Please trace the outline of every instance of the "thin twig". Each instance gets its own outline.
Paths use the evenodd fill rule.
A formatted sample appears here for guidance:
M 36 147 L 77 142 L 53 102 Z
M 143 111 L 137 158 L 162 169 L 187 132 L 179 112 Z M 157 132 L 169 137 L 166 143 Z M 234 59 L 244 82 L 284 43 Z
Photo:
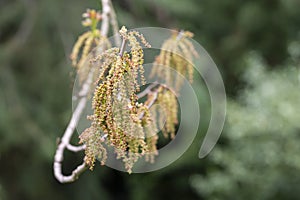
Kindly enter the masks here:
M 148 109 L 154 104 L 158 97 L 158 90 L 157 90 L 151 94 L 153 95 L 153 96 L 151 100 L 146 106 Z
M 73 182 L 78 178 L 81 173 L 87 169 L 86 164 L 84 163 L 80 164 L 82 165 L 77 166 L 75 170 L 73 170 L 72 174 L 68 176 L 62 175 L 59 179 L 56 177 L 59 181 L 59 182 L 64 183 L 68 183 Z M 62 174 L 62 170 L 61 166 L 57 165 L 61 163 L 54 163 L 54 168 L 57 173 Z
M 86 106 L 87 98 L 92 81 L 93 74 L 94 70 L 92 69 L 89 74 L 89 75 L 80 92 L 78 93 L 82 94 L 82 96 L 76 108 L 73 113 L 72 117 L 59 145 L 58 145 L 54 159 L 54 174 L 56 178 L 59 182 L 64 183 L 75 181 L 79 175 L 81 173 L 86 169 L 86 165 L 84 162 L 73 171 L 71 175 L 67 176 L 63 175 L 62 170 L 63 155 L 64 151 L 66 148 L 72 151 L 70 147 L 70 141 L 76 127 L 78 123 L 83 110 L 84 110 L 85 106 Z
M 176 93 L 176 91 L 169 87 L 165 84 L 156 82 L 151 83 L 147 88 L 146 88 L 141 92 L 137 94 L 138 99 L 139 99 L 145 96 L 151 92 L 151 90 L 157 86 L 160 86 L 167 90 L 169 90 L 176 95 L 178 95 L 178 93 Z
M 111 8 L 112 4 L 111 5 L 110 0 L 102 0 L 102 20 L 101 29 L 101 33 L 103 36 L 107 36 L 109 29 L 109 13 L 111 12 Z
M 113 6 L 112 5 L 111 0 L 109 3 L 111 9 L 110 16 L 110 22 L 112 27 L 113 33 L 115 38 L 114 38 L 116 46 L 120 46 L 121 44 L 121 39 L 119 35 L 119 26 L 117 21 L 117 17 Z
M 145 103 L 146 106 L 149 110 L 157 100 L 158 98 L 158 93 L 160 89 L 159 88 L 162 88 L 166 90 L 170 90 L 172 92 L 176 95 L 176 92 L 166 85 L 161 83 L 155 82 L 154 82 L 141 92 L 138 94 L 137 95 L 138 99 L 139 99 L 147 95 L 152 95 L 151 100 Z M 144 117 L 145 111 L 144 111 L 139 115 L 139 119 L 142 119 Z M 159 87 L 153 91 L 151 91 L 152 89 L 156 87 L 156 86 L 160 86 Z
M 127 41 L 125 38 L 123 38 L 119 53 L 119 57 L 120 55 L 122 57 L 124 53 Z
M 75 146 L 71 144 L 69 144 L 65 147 L 70 151 L 75 152 L 77 152 L 85 150 L 86 146 L 87 145 Z
M 145 103 L 146 106 L 149 110 L 157 100 L 158 96 L 158 93 L 159 89 L 156 89 L 156 90 L 152 92 L 151 90 L 148 91 L 148 95 L 149 95 L 153 96 L 151 97 L 152 99 L 148 102 Z M 143 112 L 139 114 L 139 119 L 142 119 L 144 117 L 145 113 L 145 111 L 143 111 Z
M 86 106 L 88 95 L 90 91 L 91 86 L 95 69 L 92 68 L 89 73 L 87 79 L 84 83 L 81 90 L 78 92 L 80 98 L 76 108 L 73 113 L 70 121 L 65 131 L 60 143 L 57 148 L 54 159 L 54 164 L 53 166 L 54 174 L 57 180 L 62 183 L 66 183 L 75 181 L 81 173 L 87 169 L 87 166 L 84 161 L 81 165 L 77 166 L 72 172 L 71 175 L 64 175 L 62 171 L 63 154 L 66 148 L 70 151 L 75 152 L 81 151 L 85 149 L 85 145 L 79 146 L 74 146 L 70 144 L 71 138 L 78 123 L 83 111 Z M 111 4 L 110 0 L 102 0 L 102 7 L 103 9 L 102 14 L 102 18 L 101 33 L 103 36 L 107 36 L 109 28 L 109 12 L 111 12 Z
M 183 37 L 184 31 L 185 30 L 180 30 L 180 31 L 177 36 L 176 39 L 176 41 L 178 41 Z
M 150 93 L 152 89 L 158 85 L 157 83 L 153 83 L 151 84 L 141 92 L 137 94 L 137 98 L 139 99 L 145 96 Z

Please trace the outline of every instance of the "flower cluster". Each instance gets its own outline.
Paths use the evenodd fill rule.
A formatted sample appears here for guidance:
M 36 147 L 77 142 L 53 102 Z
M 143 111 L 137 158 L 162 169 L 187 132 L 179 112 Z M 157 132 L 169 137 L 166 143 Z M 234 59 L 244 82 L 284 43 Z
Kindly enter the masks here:
M 91 67 L 88 57 L 88 55 L 92 52 L 95 47 L 102 45 L 104 50 L 105 49 L 110 48 L 110 44 L 106 37 L 103 37 L 97 27 L 98 22 L 101 20 L 101 15 L 100 13 L 95 11 L 96 10 L 87 9 L 87 10 L 83 15 L 84 21 L 82 22 L 83 26 L 87 26 L 90 27 L 90 31 L 88 31 L 84 33 L 80 36 L 79 37 L 74 46 L 71 53 L 70 58 L 74 67 L 76 67 L 81 82 L 87 78 L 87 75 Z M 92 56 L 93 57 L 95 56 L 96 52 L 94 52 Z
M 183 75 L 187 75 L 192 82 L 193 70 L 193 65 L 189 62 L 196 54 L 192 44 L 187 38 L 193 37 L 190 32 L 182 32 L 178 35 L 174 35 L 163 44 L 163 49 L 157 57 L 154 66 L 152 73 L 158 76 L 166 79 L 166 84 L 159 85 L 155 84 L 147 91 L 145 100 L 141 101 L 140 97 L 138 93 L 146 82 L 144 75 L 144 52 L 142 46 L 151 47 L 143 35 L 136 31 L 128 31 L 125 27 L 121 27 L 120 34 L 123 40 L 121 48 L 110 48 L 94 58 L 91 62 L 98 68 L 97 79 L 95 82 L 96 88 L 94 92 L 92 106 L 94 113 L 89 118 L 91 121 L 91 126 L 84 131 L 80 136 L 80 143 L 86 144 L 85 155 L 85 162 L 92 169 L 97 158 L 104 164 L 107 158 L 107 147 L 113 147 L 118 159 L 122 159 L 126 170 L 131 174 L 133 165 L 137 162 L 139 158 L 144 157 L 146 161 L 153 163 L 156 155 L 158 155 L 157 145 L 158 137 L 158 127 L 160 127 L 164 137 L 173 139 L 175 137 L 176 127 L 178 123 L 178 108 L 177 99 L 175 94 L 176 90 L 166 87 L 173 84 L 178 91 L 182 83 L 177 77 L 173 77 L 169 69 L 158 67 L 158 65 L 163 64 L 173 68 Z M 126 53 L 125 48 L 126 44 L 130 47 L 130 51 Z M 159 107 L 152 107 L 155 103 L 159 103 Z M 173 53 L 175 49 L 179 54 Z M 183 55 L 187 60 L 183 59 Z
M 150 46 L 142 35 L 135 31 L 128 32 L 124 26 L 120 32 L 123 40 L 128 42 L 128 44 L 131 48 L 130 52 L 123 52 L 123 49 L 113 48 L 109 49 L 99 56 L 95 58 L 94 62 L 101 60 L 100 72 L 93 98 L 93 105 L 94 113 L 90 118 L 93 124 L 80 136 L 81 142 L 86 143 L 86 163 L 92 167 L 96 158 L 100 155 L 103 162 L 103 157 L 107 157 L 102 149 L 101 138 L 106 138 L 102 140 L 106 145 L 114 147 L 117 157 L 124 161 L 126 170 L 130 173 L 133 165 L 139 158 L 152 151 L 154 146 L 153 141 L 146 139 L 144 128 L 146 126 L 150 129 L 152 121 L 148 107 L 144 104 L 138 102 L 137 93 L 140 89 L 140 85 L 144 83 L 138 83 L 138 76 L 143 77 L 143 54 L 142 43 L 147 47 Z M 91 143 L 95 138 L 100 132 L 98 139 Z M 95 151 L 93 149 L 101 148 Z
M 104 138 L 100 136 L 100 131 L 94 128 L 96 127 L 92 126 L 91 127 L 86 129 L 80 136 L 80 140 L 79 143 L 86 143 L 84 144 L 90 148 L 86 148 L 85 153 L 86 157 L 85 155 L 84 161 L 89 165 L 91 170 L 93 169 L 96 158 L 99 159 L 101 159 L 101 163 L 103 166 L 107 158 L 107 152 L 103 145 L 102 144 L 104 140 Z
M 92 27 L 92 29 L 96 28 L 98 23 L 101 19 L 102 18 L 101 13 L 96 11 L 97 10 L 91 9 L 87 9 L 87 11 L 81 16 L 85 19 L 82 21 L 82 25 L 88 27 Z
M 183 78 L 180 77 L 180 75 L 184 76 L 188 76 L 190 82 L 194 81 L 193 80 L 193 66 L 192 62 L 194 58 L 199 56 L 196 52 L 192 43 L 189 39 L 193 37 L 193 33 L 186 31 L 174 32 L 172 37 L 165 41 L 162 46 L 160 54 L 156 58 L 155 62 L 154 62 L 152 71 L 151 76 L 156 76 L 161 78 L 165 80 L 167 85 L 173 88 L 177 92 L 179 91 L 183 83 Z M 178 73 L 175 77 L 173 73 Z
M 165 119 L 165 125 L 160 125 L 160 127 L 163 127 L 162 132 L 164 136 L 164 137 L 168 138 L 169 134 L 172 139 L 175 137 L 175 127 L 178 123 L 177 113 L 178 111 L 178 107 L 176 95 L 170 90 L 160 89 L 162 90 L 158 93 L 158 97 L 157 101 L 159 104 L 161 108 L 158 110 L 159 114 L 160 117 L 164 117 Z M 159 122 L 163 122 L 163 119 L 160 119 Z

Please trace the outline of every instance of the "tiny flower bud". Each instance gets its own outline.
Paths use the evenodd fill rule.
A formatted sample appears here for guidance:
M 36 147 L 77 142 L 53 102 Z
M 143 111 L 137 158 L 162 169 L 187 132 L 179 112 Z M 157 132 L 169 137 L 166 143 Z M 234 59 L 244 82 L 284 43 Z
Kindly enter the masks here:
M 90 14 L 90 18 L 92 19 L 96 19 L 96 14 L 97 14 L 95 10 L 91 10 L 89 14 Z
M 92 23 L 91 19 L 87 18 L 88 19 L 85 19 L 82 23 L 83 26 L 90 26 Z
M 83 13 L 82 16 L 84 18 L 88 18 L 89 16 L 89 14 L 87 13 Z
M 96 19 L 99 21 L 102 19 L 102 15 L 98 12 L 97 11 Z

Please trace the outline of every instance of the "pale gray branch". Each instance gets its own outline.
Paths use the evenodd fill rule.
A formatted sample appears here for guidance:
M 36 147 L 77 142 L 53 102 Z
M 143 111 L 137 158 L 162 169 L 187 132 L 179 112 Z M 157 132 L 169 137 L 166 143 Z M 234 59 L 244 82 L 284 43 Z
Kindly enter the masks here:
M 109 13 L 110 13 L 112 9 L 111 8 L 110 0 L 102 0 L 102 20 L 101 29 L 101 33 L 103 36 L 107 36 L 109 29 Z
M 70 151 L 75 152 L 77 152 L 85 150 L 86 146 L 86 145 L 75 146 L 71 144 L 69 144 L 65 147 Z
M 85 163 L 84 162 L 80 165 L 76 167 L 77 168 L 73 170 L 72 174 L 67 176 L 62 174 L 62 163 L 56 162 L 54 164 L 54 171 L 58 174 L 60 174 L 60 176 L 56 177 L 59 182 L 63 183 L 67 183 L 74 182 L 77 178 L 78 180 L 79 175 L 87 169 L 87 167 Z
M 158 90 L 152 92 L 150 89 L 148 92 L 149 95 L 152 95 L 151 99 L 152 97 L 151 101 L 149 101 L 146 105 L 147 108 L 150 109 L 156 101 L 158 97 Z M 143 112 L 139 114 L 139 119 L 142 119 L 144 117 L 145 113 L 145 111 L 143 111 Z
M 54 159 L 54 174 L 56 178 L 59 182 L 64 183 L 75 181 L 80 173 L 81 173 L 86 169 L 86 165 L 84 162 L 73 171 L 71 175 L 67 176 L 63 175 L 62 170 L 63 155 L 66 148 L 71 151 L 77 152 L 79 148 L 74 148 L 74 146 L 70 144 L 70 141 L 76 127 L 79 121 L 81 115 L 86 105 L 88 92 L 91 86 L 93 74 L 94 70 L 91 70 L 87 79 L 85 83 L 84 83 L 80 92 L 82 96 L 76 108 L 73 113 L 72 117 L 66 130 L 62 138 L 60 143 L 57 148 Z
M 138 99 L 139 99 L 145 96 L 150 93 L 152 89 L 158 85 L 157 83 L 153 83 L 151 84 L 141 92 L 137 94 Z
M 57 148 L 54 158 L 54 164 L 53 166 L 54 174 L 57 180 L 62 183 L 66 183 L 75 181 L 81 173 L 85 171 L 88 168 L 83 160 L 83 163 L 75 168 L 70 175 L 63 175 L 62 168 L 63 156 L 65 149 L 73 152 L 77 152 L 81 151 L 85 149 L 85 145 L 77 146 L 71 145 L 70 142 L 72 136 L 82 114 L 82 113 L 86 106 L 88 96 L 92 83 L 95 69 L 92 68 L 89 73 L 87 78 L 78 94 L 79 98 L 80 96 L 79 101 L 72 115 L 71 119 Z M 109 29 L 109 14 L 112 10 L 111 4 L 110 0 L 102 0 L 102 17 L 101 32 L 103 36 L 107 36 Z
M 125 41 L 127 40 L 123 38 L 119 53 L 120 56 L 122 57 L 124 53 L 127 41 Z
M 117 17 L 113 6 L 112 7 L 112 3 L 110 1 L 110 6 L 111 10 L 110 14 L 111 18 L 110 16 L 110 22 L 112 27 L 113 33 L 115 38 L 114 38 L 116 46 L 120 46 L 121 44 L 121 38 L 119 36 L 119 26 L 117 21 Z

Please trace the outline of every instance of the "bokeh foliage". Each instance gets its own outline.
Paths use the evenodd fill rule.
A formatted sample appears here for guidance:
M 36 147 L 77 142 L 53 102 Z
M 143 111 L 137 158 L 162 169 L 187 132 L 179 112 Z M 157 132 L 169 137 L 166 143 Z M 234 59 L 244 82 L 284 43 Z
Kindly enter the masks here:
M 252 55 L 246 59 L 249 67 L 244 76 L 248 85 L 239 95 L 238 101 L 229 100 L 228 104 L 227 115 L 227 126 L 222 137 L 226 144 L 217 146 L 208 158 L 214 163 L 214 167 L 210 168 L 207 174 L 193 176 L 191 182 L 200 194 L 209 199 L 297 199 L 299 194 L 297 189 L 300 181 L 299 170 L 300 170 L 299 143 L 300 126 L 299 122 L 300 118 L 300 107 L 299 103 L 300 95 L 300 72 L 299 68 L 293 65 L 286 65 L 285 68 L 272 71 L 267 70 L 260 57 Z
M 195 33 L 195 38 L 209 53 L 216 62 L 223 76 L 230 99 L 228 107 L 228 123 L 218 146 L 210 157 L 202 160 L 197 159 L 200 138 L 206 127 L 209 116 L 203 115 L 199 135 L 189 150 L 177 161 L 166 169 L 150 173 L 129 175 L 104 167 L 97 166 L 93 173 L 87 172 L 75 183 L 68 185 L 60 185 L 52 176 L 52 161 L 56 143 L 56 138 L 61 136 L 71 115 L 72 71 L 69 57 L 73 43 L 83 31 L 80 24 L 82 12 L 88 7 L 99 8 L 99 1 L 59 0 L 1 0 L 0 6 L 0 199 L 147 199 L 223 199 L 243 197 L 266 198 L 291 199 L 299 194 L 297 187 L 299 183 L 299 159 L 297 146 L 299 130 L 297 123 L 299 117 L 297 101 L 300 84 L 292 86 L 295 81 L 299 66 L 297 54 L 300 28 L 299 0 L 189 0 L 185 1 L 167 0 L 115 0 L 114 3 L 120 24 L 124 24 L 130 28 L 142 26 L 161 26 L 189 30 Z M 65 167 L 66 173 L 81 160 L 81 155 L 66 154 Z M 203 113 L 208 113 L 209 103 L 204 89 L 202 94 L 198 93 Z M 257 53 L 265 63 L 248 63 L 248 54 L 253 51 Z M 193 83 L 200 87 L 204 87 L 202 82 L 197 80 Z M 275 91 L 268 96 L 271 87 Z M 252 61 L 261 59 L 253 56 Z M 257 117 L 267 118 L 265 122 Z M 295 52 L 290 57 L 289 50 Z M 201 175 L 193 178 L 195 174 Z

